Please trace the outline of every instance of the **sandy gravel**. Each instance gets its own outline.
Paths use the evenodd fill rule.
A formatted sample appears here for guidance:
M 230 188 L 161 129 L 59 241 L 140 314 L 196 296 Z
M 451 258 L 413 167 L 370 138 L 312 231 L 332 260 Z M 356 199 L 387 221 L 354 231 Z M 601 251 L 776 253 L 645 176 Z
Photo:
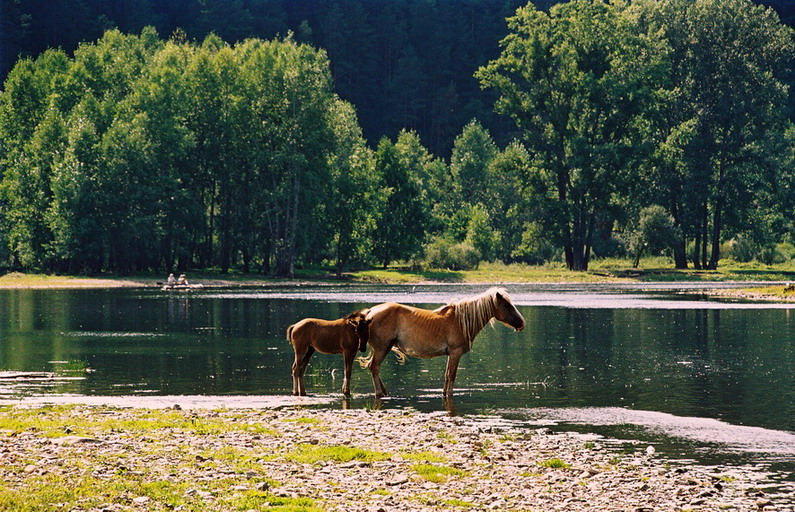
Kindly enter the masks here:
M 55 437 L 37 428 L 0 432 L 0 480 L 16 490 L 34 489 L 45 476 L 69 482 L 90 476 L 111 485 L 120 479 L 133 478 L 169 482 L 183 490 L 185 502 L 172 510 L 231 510 L 230 497 L 261 491 L 274 498 L 311 498 L 318 509 L 345 511 L 488 510 L 559 511 L 795 511 L 791 495 L 778 493 L 767 476 L 749 468 L 725 468 L 672 464 L 643 444 L 631 453 L 617 453 L 609 440 L 594 436 L 538 430 L 505 430 L 474 419 L 406 411 L 322 410 L 288 408 L 276 410 L 169 411 L 174 427 L 165 424 L 141 434 L 117 427 L 81 434 L 66 430 Z M 58 510 L 169 510 L 169 504 L 159 501 L 158 495 L 126 494 L 98 507 L 62 502 Z M 67 413 L 100 425 L 118 425 L 146 414 L 139 409 L 76 406 Z M 359 448 L 382 455 L 373 459 L 295 461 L 296 450 L 326 447 Z M 192 421 L 231 427 L 193 433 L 184 427 Z M 252 509 L 267 509 L 267 502 Z

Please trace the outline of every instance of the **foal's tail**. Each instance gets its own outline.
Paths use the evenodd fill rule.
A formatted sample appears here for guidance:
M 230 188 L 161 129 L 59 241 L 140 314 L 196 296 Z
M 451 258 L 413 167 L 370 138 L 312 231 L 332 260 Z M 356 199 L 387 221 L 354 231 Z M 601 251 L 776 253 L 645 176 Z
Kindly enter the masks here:
M 292 333 L 293 329 L 295 326 L 295 324 L 293 324 L 288 327 L 286 331 L 286 338 L 289 343 L 292 344 Z
M 365 369 L 369 368 L 371 361 L 372 363 L 374 353 L 371 347 L 367 356 L 362 356 L 355 359 L 360 364 L 361 368 Z M 399 349 L 395 346 L 391 346 L 391 351 L 395 354 L 398 359 L 399 364 L 404 364 L 407 358 L 406 354 Z

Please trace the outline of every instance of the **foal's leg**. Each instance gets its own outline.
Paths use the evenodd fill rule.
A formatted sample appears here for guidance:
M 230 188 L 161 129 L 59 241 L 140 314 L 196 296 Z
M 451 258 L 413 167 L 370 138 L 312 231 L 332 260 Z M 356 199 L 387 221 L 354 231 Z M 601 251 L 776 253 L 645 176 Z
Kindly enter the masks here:
M 452 396 L 453 383 L 454 383 L 460 359 L 462 355 L 462 351 L 451 351 L 448 358 L 445 375 L 445 382 L 443 391 L 443 395 L 446 397 Z
M 307 367 L 310 359 L 312 355 L 315 351 L 314 347 L 310 346 L 307 349 L 301 362 L 299 365 L 298 374 L 299 396 L 306 396 L 306 393 L 304 383 L 304 374 Z
M 352 350 L 343 350 L 344 368 L 344 378 L 342 392 L 346 397 L 350 395 L 350 380 L 352 372 L 352 366 L 355 358 L 356 352 L 356 347 Z
M 301 349 L 295 346 L 293 346 L 295 354 L 294 362 L 291 369 L 291 373 L 293 382 L 292 390 L 292 394 L 297 396 L 300 392 L 300 370 L 302 362 L 306 353 L 306 349 Z

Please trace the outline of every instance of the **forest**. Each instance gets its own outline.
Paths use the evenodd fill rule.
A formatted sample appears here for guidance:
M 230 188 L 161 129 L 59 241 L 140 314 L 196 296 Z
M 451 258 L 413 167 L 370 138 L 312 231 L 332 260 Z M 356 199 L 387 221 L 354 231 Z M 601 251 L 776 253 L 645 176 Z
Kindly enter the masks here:
M 540 263 L 562 259 L 571 270 L 586 270 L 593 257 L 670 253 L 677 268 L 715 268 L 728 251 L 737 260 L 783 261 L 795 257 L 795 162 L 792 96 L 795 7 L 783 1 L 759 5 L 749 0 L 638 0 L 631 3 L 585 0 L 529 3 L 489 0 L 318 0 L 42 1 L 2 0 L 0 64 L 0 267 L 71 273 L 209 268 L 292 276 L 296 266 L 326 264 L 338 269 L 403 262 L 435 268 L 470 268 L 482 261 Z

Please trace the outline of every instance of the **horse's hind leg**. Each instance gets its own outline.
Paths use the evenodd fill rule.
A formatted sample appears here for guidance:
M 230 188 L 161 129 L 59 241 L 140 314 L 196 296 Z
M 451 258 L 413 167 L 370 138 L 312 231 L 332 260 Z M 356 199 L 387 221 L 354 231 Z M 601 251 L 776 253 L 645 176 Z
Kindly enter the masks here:
M 389 352 L 389 345 L 384 349 L 374 349 L 372 358 L 369 364 L 369 368 L 371 372 L 375 391 L 375 396 L 379 397 L 387 395 L 386 387 L 380 377 L 380 367 L 383 360 Z
M 315 350 L 313 347 L 310 346 L 303 350 L 296 349 L 295 354 L 295 359 L 292 367 L 293 383 L 293 395 L 304 396 L 306 395 L 304 384 L 304 373 L 311 357 Z
M 293 381 L 292 390 L 292 395 L 299 395 L 300 386 L 299 371 L 301 363 L 305 354 L 305 350 L 302 350 L 294 346 L 295 357 L 294 358 L 294 362 L 291 369 L 292 381 Z
M 304 375 L 307 367 L 309 363 L 311 357 L 315 351 L 315 347 L 309 346 L 304 356 L 299 369 L 299 396 L 306 396 L 306 392 L 304 384 Z

